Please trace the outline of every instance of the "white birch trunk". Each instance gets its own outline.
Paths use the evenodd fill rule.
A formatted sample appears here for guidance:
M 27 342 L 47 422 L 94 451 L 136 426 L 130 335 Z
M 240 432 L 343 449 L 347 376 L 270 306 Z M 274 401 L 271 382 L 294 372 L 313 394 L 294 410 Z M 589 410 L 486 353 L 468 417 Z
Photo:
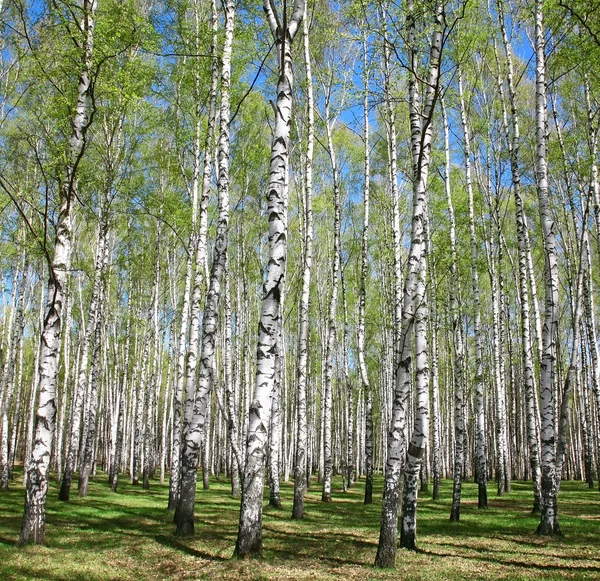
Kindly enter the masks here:
M 275 345 L 280 324 L 279 318 L 281 294 L 287 254 L 287 212 L 290 128 L 291 124 L 293 75 L 291 45 L 304 15 L 304 0 L 296 0 L 293 13 L 289 21 L 285 15 L 282 25 L 268 0 L 264 0 L 263 5 L 271 31 L 274 36 L 279 63 L 279 75 L 275 108 L 275 124 L 272 145 L 268 188 L 269 254 L 258 332 L 256 384 L 253 400 L 250 406 L 245 468 L 236 553 L 239 559 L 262 554 L 262 505 L 264 482 L 264 459 L 270 408 L 269 401 L 275 377 Z
M 472 287 L 473 300 L 475 312 L 474 317 L 473 331 L 475 342 L 475 388 L 476 394 L 475 431 L 478 491 L 478 509 L 487 508 L 487 463 L 485 443 L 485 421 L 483 365 L 482 358 L 481 305 L 478 268 L 478 257 L 474 210 L 474 199 L 471 172 L 471 155 L 470 138 L 464 100 L 461 73 L 459 69 L 459 95 L 462 127 L 464 139 L 465 175 L 469 204 L 469 219 Z
M 416 77 L 417 65 L 415 49 L 415 35 L 414 6 L 411 1 L 409 8 L 408 36 L 409 40 L 409 65 L 415 73 L 409 76 L 409 101 L 411 132 L 411 147 L 413 159 L 413 209 L 411 229 L 411 244 L 408 259 L 408 272 L 405 281 L 400 339 L 400 348 L 389 437 L 379 544 L 375 564 L 381 567 L 395 567 L 397 543 L 397 519 L 400 481 L 406 447 L 404 434 L 406 422 L 406 400 L 410 390 L 412 371 L 413 338 L 416 334 L 417 414 L 407 456 L 407 467 L 405 473 L 404 500 L 402 523 L 401 546 L 414 550 L 416 543 L 416 506 L 419 470 L 424 453 L 429 429 L 429 373 L 427 359 L 427 309 L 425 301 L 426 269 L 426 231 L 427 183 L 432 136 L 432 122 L 438 87 L 442 34 L 444 23 L 443 7 L 436 5 L 431 45 L 425 105 L 421 111 Z
M 179 537 L 194 534 L 194 505 L 195 501 L 198 457 L 203 433 L 210 423 L 207 419 L 207 413 L 210 409 L 210 398 L 212 386 L 215 345 L 222 277 L 225 266 L 228 238 L 229 214 L 229 144 L 231 61 L 235 19 L 235 5 L 232 0 L 228 0 L 225 6 L 225 38 L 222 55 L 221 86 L 220 127 L 218 149 L 218 198 L 219 214 L 213 260 L 203 317 L 202 341 L 201 345 L 200 366 L 197 383 L 195 379 L 195 362 L 192 372 L 188 356 L 188 381 L 186 398 L 192 397 L 190 409 L 186 406 L 186 416 L 189 415 L 188 427 L 184 434 L 180 496 L 175 515 L 176 533 Z M 208 193 L 207 183 L 210 178 L 206 172 L 202 191 Z M 206 208 L 200 219 L 206 221 Z M 202 265 L 197 262 L 197 277 Z M 193 294 L 200 294 L 197 284 Z M 206 439 L 210 432 L 206 429 Z M 204 155 L 208 155 L 208 146 Z M 193 343 L 190 339 L 190 351 Z
M 531 334 L 530 296 L 528 285 L 529 274 L 528 261 L 529 248 L 528 227 L 524 210 L 520 184 L 520 172 L 518 162 L 518 155 L 520 144 L 520 138 L 512 58 L 512 51 L 508 39 L 504 22 L 503 1 L 498 0 L 498 16 L 505 50 L 508 73 L 509 100 L 511 111 L 512 137 L 507 133 L 512 179 L 512 186 L 515 203 L 517 230 L 518 256 L 518 281 L 521 303 L 521 325 L 525 390 L 527 405 L 527 434 L 534 492 L 534 501 L 533 512 L 539 512 L 541 503 L 541 475 L 539 458 L 538 421 L 536 410 L 536 397 L 534 370 L 534 361 Z
M 331 503 L 332 457 L 332 420 L 334 358 L 336 343 L 337 327 L 336 323 L 337 315 L 337 305 L 339 282 L 339 273 L 341 249 L 341 206 L 340 179 L 332 137 L 332 127 L 333 123 L 330 119 L 329 102 L 329 96 L 326 96 L 325 105 L 325 120 L 328 150 L 331 163 L 333 180 L 333 205 L 334 209 L 333 248 L 331 279 L 331 294 L 328 313 L 326 339 L 325 368 L 323 395 L 324 418 L 323 437 L 324 464 L 322 501 Z
M 542 418 L 541 435 L 542 468 L 541 491 L 542 495 L 541 512 L 541 521 L 536 532 L 541 535 L 560 534 L 557 514 L 556 441 L 555 437 L 554 392 L 554 385 L 556 370 L 556 342 L 558 331 L 558 266 L 554 228 L 554 221 L 550 209 L 548 188 L 547 155 L 547 132 L 545 43 L 544 35 L 542 1 L 536 0 L 535 46 L 536 54 L 536 176 L 540 218 L 542 229 L 544 254 L 545 310 L 542 343 L 541 377 L 540 381 Z M 579 327 L 579 320 L 574 323 Z
M 56 388 L 61 337 L 61 327 L 64 295 L 70 264 L 72 249 L 72 209 L 77 193 L 77 175 L 79 162 L 84 154 L 87 130 L 92 120 L 93 108 L 91 96 L 92 86 L 92 63 L 95 17 L 98 0 L 84 0 L 82 24 L 83 42 L 81 48 L 82 66 L 78 82 L 76 111 L 72 121 L 73 132 L 69 142 L 67 159 L 60 188 L 60 198 L 54 252 L 49 265 L 48 302 L 40 341 L 39 382 L 39 398 L 34 443 L 27 467 L 27 481 L 25 506 L 19 542 L 23 544 L 31 543 L 43 544 L 45 534 L 45 511 L 48 486 L 48 476 L 56 414 Z
M 292 515 L 292 519 L 302 519 L 304 515 L 304 497 L 306 489 L 307 476 L 310 472 L 307 447 L 308 433 L 307 385 L 308 381 L 308 337 L 309 323 L 308 318 L 310 303 L 310 290 L 313 254 L 313 223 L 312 200 L 313 191 L 312 166 L 314 147 L 314 105 L 312 73 L 309 40 L 308 22 L 305 11 L 303 18 L 303 43 L 307 90 L 307 142 L 304 163 L 304 186 L 303 190 L 305 219 L 304 230 L 304 244 L 302 286 L 299 311 L 297 386 L 297 406 L 296 410 L 297 422 L 296 449 L 294 477 L 294 499 Z
M 361 239 L 361 260 L 357 341 L 358 360 L 362 390 L 367 396 L 368 401 L 372 397 L 370 393 L 371 389 L 365 357 L 365 327 L 366 293 L 367 278 L 369 273 L 368 266 L 368 246 L 370 199 L 370 141 L 369 112 L 369 89 L 370 75 L 368 60 L 366 33 L 363 32 L 363 81 L 364 87 L 363 104 L 364 132 L 363 137 L 364 145 L 363 196 L 363 227 Z M 368 432 L 368 441 L 366 445 L 366 475 L 364 503 L 368 504 L 372 502 L 373 479 L 373 421 L 371 404 L 366 412 L 371 415 L 367 419 L 370 428 Z M 352 446 L 352 442 L 354 427 L 352 390 L 348 390 L 349 401 L 348 436 L 348 486 L 352 486 L 354 479 L 354 464 Z M 394 195 L 394 218 L 396 218 L 398 200 Z M 386 104 L 389 104 L 389 91 L 386 91 Z M 393 125 L 393 109 L 389 121 Z M 396 180 L 391 169 L 392 182 Z M 393 145 L 390 140 L 390 147 L 395 148 L 395 139 Z M 395 161 L 390 161 L 390 166 L 395 166 Z M 386 83 L 390 75 L 386 74 Z M 396 224 L 394 219 L 394 233 Z M 390 117 L 390 108 L 387 113 Z

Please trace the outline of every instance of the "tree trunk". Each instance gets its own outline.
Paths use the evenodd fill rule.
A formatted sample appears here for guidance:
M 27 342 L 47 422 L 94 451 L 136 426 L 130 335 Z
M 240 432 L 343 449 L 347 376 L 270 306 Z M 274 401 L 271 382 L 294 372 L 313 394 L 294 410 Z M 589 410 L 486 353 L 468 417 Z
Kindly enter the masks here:
M 245 468 L 236 553 L 239 558 L 262 556 L 262 508 L 264 481 L 264 460 L 270 408 L 269 401 L 275 377 L 275 346 L 280 325 L 280 302 L 287 255 L 287 208 L 289 172 L 289 141 L 292 109 L 293 75 L 291 45 L 304 15 L 304 0 L 296 0 L 293 13 L 289 22 L 284 18 L 282 28 L 269 0 L 264 0 L 263 5 L 271 31 L 274 37 L 279 61 L 279 76 L 277 88 L 274 135 L 272 143 L 268 189 L 269 257 L 263 293 L 258 335 L 256 387 L 253 400 L 250 406 Z
M 390 431 L 388 435 L 388 447 L 379 542 L 375 565 L 381 567 L 395 567 L 397 540 L 397 522 L 400 476 L 402 472 L 406 447 L 404 435 L 406 420 L 406 401 L 410 389 L 412 372 L 413 336 L 417 325 L 417 416 L 408 454 L 404 496 L 406 504 L 403 510 L 401 546 L 408 548 L 416 548 L 416 506 L 418 475 L 428 433 L 428 382 L 426 325 L 427 315 L 425 303 L 427 182 L 432 135 L 432 120 L 437 94 L 444 14 L 441 4 L 435 8 L 435 25 L 430 48 L 430 60 L 425 107 L 420 111 L 416 71 L 417 71 L 415 35 L 414 6 L 412 2 L 408 6 L 409 14 L 407 22 L 410 66 L 414 74 L 409 75 L 409 98 L 413 171 L 413 209 L 411 229 L 411 240 L 402 309 L 402 325 L 400 333 L 400 350 L 396 379 Z
M 195 372 L 195 363 L 192 371 L 188 368 L 188 397 L 192 397 L 187 431 L 186 429 L 182 458 L 182 467 L 180 495 L 175 515 L 176 536 L 186 536 L 194 533 L 194 510 L 199 449 L 204 429 L 211 424 L 207 421 L 213 377 L 213 364 L 222 276 L 224 271 L 228 240 L 229 212 L 229 147 L 231 60 L 235 20 L 235 5 L 232 0 L 228 0 L 225 6 L 225 40 L 222 53 L 220 125 L 218 149 L 218 200 L 219 214 L 214 251 L 206 302 L 204 310 L 200 362 L 200 366 L 196 389 Z M 197 274 L 202 265 L 197 261 Z M 199 288 L 194 288 L 194 294 L 199 294 Z M 207 195 L 206 180 L 203 189 Z M 200 220 L 206 220 L 205 211 Z
M 92 87 L 92 61 L 95 17 L 97 0 L 83 0 L 82 40 L 81 51 L 82 66 L 78 82 L 76 111 L 72 121 L 73 132 L 69 142 L 67 160 L 61 182 L 59 209 L 53 258 L 49 260 L 48 301 L 40 340 L 39 379 L 39 399 L 36 420 L 34 444 L 27 468 L 26 499 L 19 544 L 31 543 L 40 544 L 44 543 L 45 527 L 45 511 L 48 486 L 48 476 L 56 418 L 56 387 L 61 336 L 61 323 L 64 297 L 72 250 L 72 206 L 77 197 L 78 181 L 78 167 L 85 150 L 86 134 L 93 118 Z
M 478 508 L 487 508 L 487 462 L 485 446 L 485 420 L 481 324 L 481 305 L 478 268 L 478 255 L 475 225 L 473 188 L 471 174 L 471 155 L 470 138 L 463 93 L 461 73 L 459 69 L 459 90 L 461 118 L 464 140 L 465 170 L 466 183 L 469 202 L 469 218 L 472 286 L 473 300 L 475 312 L 474 317 L 473 331 L 475 342 L 475 363 L 476 419 L 475 425 L 476 435 L 476 460 L 478 487 Z
M 294 477 L 294 501 L 292 515 L 292 519 L 302 519 L 304 515 L 304 497 L 306 489 L 307 476 L 310 472 L 308 461 L 307 439 L 308 433 L 307 387 L 308 379 L 308 350 L 310 291 L 313 253 L 312 249 L 313 241 L 312 182 L 312 166 L 314 146 L 314 102 L 312 80 L 312 71 L 310 55 L 308 24 L 305 12 L 303 16 L 303 42 L 307 90 L 307 142 L 304 163 L 304 186 L 303 190 L 305 219 L 304 224 L 304 247 L 302 285 L 299 312 L 297 385 L 297 426 L 296 449 Z

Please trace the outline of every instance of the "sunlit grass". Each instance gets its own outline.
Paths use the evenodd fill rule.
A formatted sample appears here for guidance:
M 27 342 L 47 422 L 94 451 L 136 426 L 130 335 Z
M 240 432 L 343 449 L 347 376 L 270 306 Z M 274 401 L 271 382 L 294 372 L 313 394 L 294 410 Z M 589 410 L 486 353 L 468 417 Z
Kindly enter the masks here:
M 235 543 L 240 501 L 231 498 L 228 481 L 212 481 L 210 491 L 198 490 L 196 510 L 196 536 L 189 539 L 175 538 L 171 514 L 165 510 L 169 486 L 153 482 L 149 492 L 122 482 L 116 495 L 109 491 L 105 474 L 99 473 L 97 482 L 91 483 L 88 498 L 80 499 L 74 494 L 69 504 L 57 501 L 58 488 L 54 482 L 49 493 L 46 546 L 18 548 L 16 542 L 20 525 L 24 495 L 19 473 L 9 492 L 0 493 L 0 580 L 81 580 L 238 579 L 245 581 L 274 579 L 413 579 L 417 580 L 490 579 L 524 580 L 559 579 L 600 579 L 600 493 L 581 483 L 563 482 L 559 504 L 561 526 L 566 536 L 559 539 L 538 538 L 534 533 L 539 518 L 530 514 L 532 496 L 530 483 L 513 483 L 513 493 L 497 499 L 491 482 L 489 510 L 477 510 L 476 486 L 465 482 L 460 523 L 449 523 L 451 483 L 444 482 L 441 501 L 434 502 L 424 493 L 418 505 L 418 552 L 398 551 L 396 572 L 373 569 L 379 531 L 381 479 L 376 480 L 375 503 L 366 507 L 362 502 L 363 482 L 344 494 L 339 480 L 334 481 L 334 503 L 322 504 L 317 483 L 308 491 L 304 521 L 290 520 L 293 485 L 282 483 L 283 510 L 265 509 L 263 532 L 265 555 L 261 562 L 241 562 L 231 559 Z

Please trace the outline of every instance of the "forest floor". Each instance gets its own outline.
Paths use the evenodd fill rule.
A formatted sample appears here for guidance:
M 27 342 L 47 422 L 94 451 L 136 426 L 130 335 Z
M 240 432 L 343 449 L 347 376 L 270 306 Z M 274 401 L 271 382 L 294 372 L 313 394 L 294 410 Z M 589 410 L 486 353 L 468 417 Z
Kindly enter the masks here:
M 477 510 L 476 485 L 465 482 L 460 523 L 449 523 L 451 481 L 443 482 L 441 500 L 434 502 L 423 492 L 418 504 L 418 552 L 398 551 L 396 571 L 374 569 L 380 519 L 382 478 L 376 479 L 375 503 L 363 505 L 363 481 L 343 494 L 340 479 L 334 480 L 333 503 L 320 503 L 320 489 L 315 482 L 307 495 L 304 521 L 290 520 L 293 485 L 282 483 L 283 510 L 265 508 L 263 524 L 264 560 L 244 563 L 231 558 L 235 544 L 239 514 L 239 500 L 231 498 L 228 481 L 212 481 L 210 491 L 198 490 L 196 509 L 196 536 L 189 539 L 175 538 L 171 514 L 166 511 L 168 485 L 152 481 L 150 491 L 122 482 L 116 495 L 109 491 L 106 474 L 100 472 L 96 482 L 90 484 L 89 496 L 82 499 L 73 494 L 70 503 L 57 501 L 58 487 L 53 482 L 49 494 L 45 546 L 16 547 L 24 496 L 19 472 L 9 491 L 0 493 L 0 581 L 25 580 L 146 581 L 159 580 L 225 579 L 251 581 L 295 579 L 330 580 L 453 580 L 504 579 L 509 580 L 600 579 L 600 493 L 579 482 L 563 482 L 559 500 L 560 522 L 564 537 L 548 539 L 534 535 L 539 518 L 530 514 L 532 495 L 530 483 L 515 482 L 511 493 L 501 498 L 495 497 L 494 483 L 489 484 L 489 509 Z

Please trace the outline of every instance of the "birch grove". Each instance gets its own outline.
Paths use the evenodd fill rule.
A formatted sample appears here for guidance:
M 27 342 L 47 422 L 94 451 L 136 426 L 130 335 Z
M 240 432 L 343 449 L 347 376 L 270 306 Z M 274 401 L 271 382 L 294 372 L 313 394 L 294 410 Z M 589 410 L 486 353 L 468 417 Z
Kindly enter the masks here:
M 265 1 L 262 6 L 204 0 L 0 3 L 0 434 L 0 495 L 20 490 L 25 500 L 19 543 L 44 544 L 47 497 L 84 506 L 98 486 L 119 494 L 135 489 L 140 498 L 169 488 L 165 506 L 177 537 L 203 536 L 211 525 L 197 520 L 195 511 L 224 479 L 239 521 L 232 553 L 241 559 L 261 557 L 272 539 L 262 514 L 313 523 L 325 505 L 336 508 L 356 497 L 381 516 L 372 558 L 377 567 L 395 567 L 398 547 L 413 550 L 428 542 L 418 534 L 418 497 L 431 495 L 453 527 L 469 527 L 464 511 L 478 519 L 498 498 L 526 488 L 541 536 L 558 536 L 570 527 L 559 520 L 562 481 L 582 481 L 592 495 L 600 485 L 600 354 L 597 317 L 600 258 L 600 184 L 599 179 L 600 89 L 596 64 L 600 49 L 583 2 L 572 6 L 495 2 L 322 3 Z M 477 483 L 477 507 L 462 497 L 469 481 Z

